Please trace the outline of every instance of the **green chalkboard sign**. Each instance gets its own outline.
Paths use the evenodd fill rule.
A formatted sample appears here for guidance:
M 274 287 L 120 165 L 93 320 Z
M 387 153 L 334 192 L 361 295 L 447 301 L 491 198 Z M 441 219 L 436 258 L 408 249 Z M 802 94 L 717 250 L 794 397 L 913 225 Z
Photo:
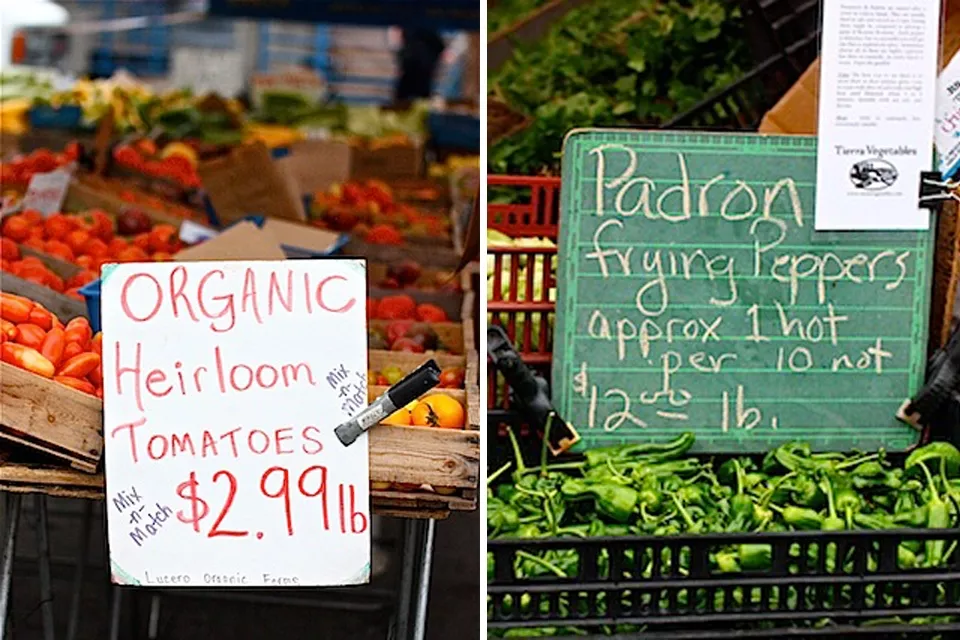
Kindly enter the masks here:
M 931 232 L 818 232 L 814 230 L 816 138 L 605 130 L 569 133 L 564 147 L 553 397 L 560 414 L 581 432 L 584 447 L 667 440 L 688 429 L 696 433 L 699 451 L 756 453 L 788 440 L 805 440 L 818 449 L 903 449 L 916 442 L 918 433 L 893 417 L 901 403 L 921 386 L 925 366 L 933 236 Z

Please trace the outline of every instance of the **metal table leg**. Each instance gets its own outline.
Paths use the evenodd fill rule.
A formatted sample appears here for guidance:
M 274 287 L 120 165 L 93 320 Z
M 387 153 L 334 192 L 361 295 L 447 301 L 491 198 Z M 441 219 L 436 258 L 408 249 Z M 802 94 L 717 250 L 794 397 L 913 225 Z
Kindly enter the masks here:
M 71 602 L 68 621 L 66 640 L 75 640 L 78 630 L 80 605 L 85 568 L 88 561 L 93 515 L 94 502 L 87 499 L 84 503 L 80 529 L 80 543 L 75 571 L 71 597 Z
M 401 579 L 398 596 L 398 605 L 396 617 L 395 640 L 424 640 L 426 632 L 426 622 L 435 527 L 435 521 L 431 519 L 410 519 L 405 521 Z
M 157 640 L 159 636 L 159 624 L 161 605 L 161 597 L 158 593 L 151 596 L 150 607 L 148 622 L 148 640 Z
M 417 534 L 415 520 L 409 519 L 404 521 L 402 537 L 403 541 L 402 549 L 400 582 L 397 597 L 398 602 L 395 617 L 395 632 L 393 640 L 406 640 L 410 634 L 410 620 L 411 606 L 414 583 L 414 577 L 416 570 L 416 553 L 417 545 L 416 540 Z
M 429 519 L 418 522 L 422 523 L 419 545 L 417 550 L 419 567 L 415 596 L 415 603 L 412 640 L 424 640 L 426 633 L 427 610 L 429 595 L 436 520 Z
M 47 496 L 38 494 L 33 496 L 35 515 L 39 578 L 40 584 L 41 610 L 43 633 L 44 640 L 55 640 L 55 633 L 51 571 L 48 521 Z
M 0 640 L 5 640 L 8 621 L 8 609 L 17 531 L 19 523 L 21 496 L 17 494 L 4 494 L 3 499 L 3 513 L 0 519 L 2 526 L 0 533 L 0 545 L 2 545 L 2 557 L 0 563 Z
M 123 602 L 123 588 L 116 586 L 112 586 L 112 593 L 111 616 L 109 636 L 109 640 L 119 640 L 120 634 L 120 621 Z

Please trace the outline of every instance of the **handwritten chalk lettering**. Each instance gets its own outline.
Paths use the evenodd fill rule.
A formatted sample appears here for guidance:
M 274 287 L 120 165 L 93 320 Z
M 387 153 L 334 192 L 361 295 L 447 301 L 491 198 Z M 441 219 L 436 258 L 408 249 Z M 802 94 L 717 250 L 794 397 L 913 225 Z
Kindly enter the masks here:
M 848 354 L 843 354 L 834 358 L 831 367 L 832 371 L 849 370 L 864 370 L 872 368 L 877 375 L 883 374 L 883 364 L 885 359 L 889 359 L 893 357 L 893 353 L 884 349 L 882 338 L 877 338 L 874 344 L 862 350 L 852 356 Z
M 580 368 L 577 374 L 573 378 L 573 386 L 574 392 L 578 394 L 582 397 L 586 397 L 589 380 L 587 370 L 587 362 L 581 362 Z
M 774 301 L 778 314 L 781 335 L 785 337 L 793 337 L 813 343 L 818 343 L 823 340 L 826 332 L 832 345 L 838 345 L 839 331 L 838 327 L 840 323 L 849 321 L 849 316 L 837 314 L 832 303 L 827 302 L 827 312 L 824 316 L 814 315 L 805 323 L 800 319 L 789 313 L 779 301 Z
M 913 252 L 907 250 L 899 252 L 891 250 L 882 250 L 873 254 L 862 252 L 843 258 L 830 250 L 819 254 L 806 252 L 798 254 L 782 252 L 777 248 L 787 240 L 786 228 L 781 220 L 758 219 L 752 224 L 750 233 L 754 236 L 753 245 L 753 276 L 765 276 L 789 286 L 790 304 L 796 304 L 800 294 L 801 284 L 810 283 L 814 286 L 817 301 L 822 304 L 826 302 L 827 286 L 839 282 L 858 284 L 869 283 L 883 283 L 883 290 L 894 291 L 902 285 L 909 273 L 908 262 Z M 768 233 L 772 226 L 778 234 L 771 238 Z
M 310 273 L 302 273 L 302 280 L 295 287 L 293 270 L 275 270 L 265 276 L 256 269 L 246 268 L 240 291 L 232 290 L 225 272 L 220 269 L 212 269 L 190 282 L 186 266 L 173 268 L 165 284 L 154 274 L 145 271 L 133 273 L 122 284 L 120 296 L 121 307 L 125 316 L 136 323 L 146 323 L 156 319 L 178 319 L 207 324 L 212 332 L 221 333 L 232 330 L 241 318 L 252 320 L 258 324 L 264 324 L 264 317 L 283 314 L 346 313 L 357 303 L 357 298 L 341 294 L 348 277 L 341 275 L 326 276 L 316 281 Z M 134 297 L 145 298 L 134 305 Z
M 630 263 L 630 258 L 634 247 L 628 247 L 625 253 L 614 248 L 606 249 L 601 248 L 600 238 L 601 234 L 608 228 L 612 227 L 623 228 L 623 223 L 615 219 L 611 219 L 606 221 L 599 226 L 593 236 L 594 251 L 586 254 L 584 258 L 597 260 L 601 273 L 604 278 L 608 278 L 610 274 L 607 264 L 606 257 L 615 257 L 619 263 L 623 275 L 631 276 Z
M 605 432 L 617 431 L 626 421 L 637 427 L 644 428 L 648 426 L 646 422 L 638 418 L 631 413 L 631 401 L 629 395 L 621 389 L 610 389 L 604 395 L 604 397 L 617 397 L 622 401 L 623 405 L 621 409 L 610 413 L 604 421 L 603 428 Z
M 812 368 L 814 364 L 812 352 L 807 348 L 799 345 L 788 352 L 783 348 L 778 348 L 777 357 L 777 371 L 783 371 L 785 366 L 792 372 L 797 373 L 801 373 Z
M 615 320 L 615 334 L 611 330 L 610 320 L 601 310 L 596 310 L 591 314 L 588 326 L 588 335 L 593 339 L 615 341 L 616 345 L 618 360 L 622 361 L 626 359 L 628 345 L 635 341 L 638 343 L 641 357 L 648 358 L 653 344 L 662 341 L 669 345 L 681 341 L 699 342 L 704 343 L 721 341 L 718 331 L 723 321 L 723 315 L 717 315 L 712 318 L 695 317 L 660 319 L 643 318 L 639 327 L 629 318 L 622 317 Z
M 661 220 L 673 223 L 682 223 L 693 218 L 695 213 L 700 219 L 714 215 L 731 222 L 743 221 L 758 216 L 769 219 L 782 214 L 790 218 L 797 227 L 804 227 L 804 213 L 796 181 L 789 177 L 780 178 L 770 186 L 753 186 L 744 180 L 736 179 L 732 188 L 719 186 L 726 178 L 726 174 L 719 174 L 711 178 L 698 188 L 696 196 L 697 210 L 693 211 L 694 193 L 686 156 L 682 153 L 676 153 L 678 176 L 676 182 L 662 190 L 654 202 L 652 194 L 659 186 L 656 181 L 646 176 L 635 174 L 640 164 L 636 150 L 620 144 L 603 144 L 588 152 L 596 158 L 595 185 L 595 216 L 605 216 L 608 190 L 614 190 L 612 206 L 618 216 L 631 217 L 641 213 L 647 220 Z M 620 174 L 613 177 L 607 176 L 607 168 L 617 155 L 626 156 L 626 166 Z
M 691 252 L 653 250 L 643 252 L 641 262 L 642 270 L 648 274 L 653 274 L 657 277 L 638 288 L 635 300 L 638 310 L 649 316 L 660 316 L 668 309 L 670 296 L 667 281 L 668 276 L 689 281 L 702 273 L 712 282 L 726 278 L 729 293 L 724 297 L 712 296 L 707 302 L 719 307 L 727 307 L 733 305 L 738 299 L 738 288 L 735 273 L 735 259 L 722 254 L 710 256 L 700 248 Z M 649 305 L 646 299 L 653 296 L 653 303 Z
M 736 389 L 733 411 L 734 417 L 732 424 L 734 428 L 746 431 L 751 431 L 765 421 L 764 415 L 760 408 L 746 406 L 744 385 L 738 385 Z M 729 391 L 723 391 L 721 402 L 721 429 L 723 433 L 728 433 L 731 427 L 731 400 Z M 773 431 L 779 427 L 779 420 L 777 416 L 770 416 L 768 424 Z
M 665 399 L 672 407 L 682 407 L 688 404 L 693 395 L 685 389 L 672 389 L 672 376 L 680 371 L 683 359 L 679 353 L 670 350 L 661 355 L 661 388 L 652 394 L 645 391 L 640 394 L 639 401 L 643 404 L 650 405 L 658 403 L 661 399 Z

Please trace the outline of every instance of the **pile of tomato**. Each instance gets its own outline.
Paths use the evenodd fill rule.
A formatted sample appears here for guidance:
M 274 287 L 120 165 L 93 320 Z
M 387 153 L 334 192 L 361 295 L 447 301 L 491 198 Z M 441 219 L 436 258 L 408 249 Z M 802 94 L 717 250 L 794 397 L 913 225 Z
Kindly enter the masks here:
M 38 149 L 27 155 L 11 161 L 0 164 L 0 186 L 3 190 L 16 188 L 21 189 L 25 188 L 35 174 L 52 172 L 59 168 L 78 160 L 80 155 L 80 147 L 76 142 L 67 145 L 63 153 L 56 153 L 46 149 Z
M 118 145 L 113 152 L 113 158 L 118 165 L 128 169 L 151 177 L 164 179 L 194 190 L 202 185 L 195 168 L 188 159 L 179 155 L 170 155 L 166 157 L 156 157 L 157 149 L 150 140 L 142 140 L 134 145 Z
M 54 214 L 44 219 L 38 211 L 29 210 L 4 218 L 0 233 L 0 269 L 22 278 L 78 298 L 76 289 L 97 278 L 102 264 L 121 262 L 167 261 L 184 246 L 172 225 L 157 224 L 148 232 L 128 238 L 116 236 L 112 220 L 104 212 L 96 210 L 77 215 Z M 81 271 L 64 281 L 44 265 L 37 257 L 22 256 L 18 244 L 81 267 Z
M 98 398 L 103 398 L 102 362 L 102 333 L 93 334 L 89 321 L 83 317 L 74 318 L 64 325 L 58 317 L 36 302 L 24 297 L 0 292 L 0 358 L 4 362 Z

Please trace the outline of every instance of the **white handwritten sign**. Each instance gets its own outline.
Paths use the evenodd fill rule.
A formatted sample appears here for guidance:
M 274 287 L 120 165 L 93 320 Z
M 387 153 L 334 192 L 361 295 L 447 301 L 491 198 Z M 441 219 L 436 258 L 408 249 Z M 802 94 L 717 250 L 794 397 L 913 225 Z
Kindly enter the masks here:
M 345 449 L 332 431 L 366 404 L 366 274 L 363 260 L 339 260 L 122 264 L 105 267 L 102 286 L 105 461 L 109 543 L 113 582 L 124 585 L 214 587 L 313 586 L 360 584 L 370 580 L 370 538 L 368 450 L 366 436 Z
M 70 183 L 72 175 L 69 170 L 62 169 L 47 173 L 36 174 L 31 178 L 22 205 L 23 210 L 32 209 L 41 212 L 45 217 L 60 211 Z

